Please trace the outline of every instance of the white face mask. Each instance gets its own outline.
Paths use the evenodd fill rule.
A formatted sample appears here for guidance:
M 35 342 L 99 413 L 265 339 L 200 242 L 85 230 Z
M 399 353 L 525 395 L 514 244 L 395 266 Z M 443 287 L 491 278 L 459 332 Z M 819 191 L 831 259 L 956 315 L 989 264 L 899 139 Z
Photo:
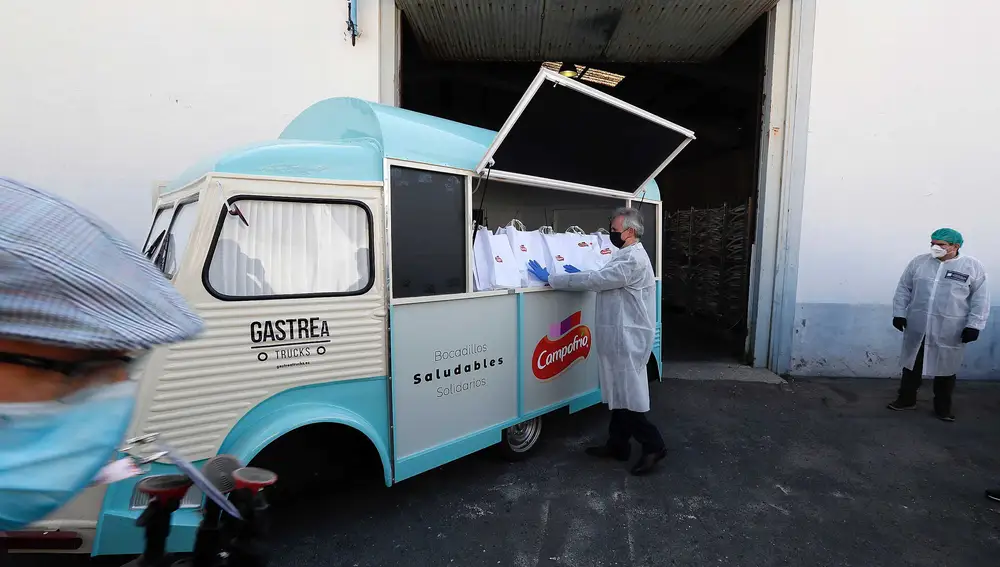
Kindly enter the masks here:
M 932 245 L 930 249 L 930 253 L 932 257 L 940 259 L 948 254 L 948 251 L 942 247 L 938 245 Z

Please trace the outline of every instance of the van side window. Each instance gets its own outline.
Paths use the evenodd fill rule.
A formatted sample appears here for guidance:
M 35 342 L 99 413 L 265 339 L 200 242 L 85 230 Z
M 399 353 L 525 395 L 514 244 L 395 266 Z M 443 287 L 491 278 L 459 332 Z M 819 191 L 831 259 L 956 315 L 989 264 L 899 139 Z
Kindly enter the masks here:
M 465 176 L 393 166 L 390 171 L 392 293 L 394 298 L 407 298 L 462 293 L 467 291 L 466 217 L 465 208 Z
M 259 199 L 248 198 L 232 201 L 229 211 L 223 209 L 203 279 L 209 291 L 220 299 L 267 298 L 310 296 L 355 295 L 367 292 L 373 284 L 372 218 L 370 210 L 360 202 L 277 198 Z

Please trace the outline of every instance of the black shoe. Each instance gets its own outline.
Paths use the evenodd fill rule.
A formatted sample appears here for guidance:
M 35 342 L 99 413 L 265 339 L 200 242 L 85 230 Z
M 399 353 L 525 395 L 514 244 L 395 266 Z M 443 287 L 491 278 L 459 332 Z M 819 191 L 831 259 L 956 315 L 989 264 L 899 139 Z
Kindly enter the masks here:
M 596 446 L 586 448 L 585 453 L 590 456 L 602 459 L 612 459 L 625 462 L 629 460 L 629 451 L 617 451 L 606 445 Z
M 667 451 L 665 449 L 659 452 L 646 453 L 641 456 L 631 470 L 631 474 L 638 476 L 646 474 L 653 470 L 658 462 L 664 459 L 667 455 Z
M 896 400 L 888 404 L 887 408 L 894 411 L 900 411 L 911 410 L 916 409 L 917 405 L 915 401 L 911 402 L 908 400 L 904 400 L 901 398 L 897 398 Z
M 955 421 L 955 417 L 952 413 L 952 398 L 956 380 L 955 376 L 939 376 L 934 378 L 934 396 L 933 403 L 935 415 L 942 421 L 951 422 Z
M 985 493 L 986 498 L 995 501 L 1000 502 L 1000 489 L 994 489 L 992 490 L 986 490 Z

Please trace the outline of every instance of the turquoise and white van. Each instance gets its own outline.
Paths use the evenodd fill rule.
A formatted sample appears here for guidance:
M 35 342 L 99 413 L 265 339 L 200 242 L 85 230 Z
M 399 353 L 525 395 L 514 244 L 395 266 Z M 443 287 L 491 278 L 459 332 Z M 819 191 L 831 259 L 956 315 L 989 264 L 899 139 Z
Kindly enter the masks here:
M 517 218 L 530 228 L 580 226 L 589 232 L 608 226 L 609 211 L 620 205 L 640 206 L 647 220 L 645 246 L 652 258 L 660 297 L 661 216 L 659 190 L 653 179 L 694 137 L 694 133 L 585 85 L 542 68 L 499 133 L 350 97 L 324 100 L 303 111 L 275 140 L 239 149 L 195 167 L 156 194 L 155 216 L 145 248 L 206 322 L 205 332 L 195 340 L 155 350 L 141 372 L 142 386 L 129 437 L 156 433 L 196 464 L 222 452 L 248 462 L 294 438 L 302 456 L 356 448 L 359 439 L 378 459 L 387 486 L 496 444 L 512 458 L 527 454 L 542 433 L 542 416 L 558 410 L 578 411 L 600 402 L 595 352 L 585 340 L 594 317 L 594 295 L 537 289 L 473 292 L 472 243 L 475 221 L 495 228 Z M 80 539 L 69 551 L 101 555 L 141 553 L 143 532 L 134 523 L 146 503 L 135 478 L 91 489 L 37 527 Z M 192 548 L 202 495 L 193 491 L 175 517 L 168 547 L 174 552 Z M 621 142 L 595 156 L 583 136 L 614 136 Z M 660 301 L 656 299 L 657 337 L 649 362 L 651 376 L 659 377 Z M 172 473 L 172 466 L 155 461 L 148 474 Z M 595 116 L 614 126 L 597 129 L 588 125 Z

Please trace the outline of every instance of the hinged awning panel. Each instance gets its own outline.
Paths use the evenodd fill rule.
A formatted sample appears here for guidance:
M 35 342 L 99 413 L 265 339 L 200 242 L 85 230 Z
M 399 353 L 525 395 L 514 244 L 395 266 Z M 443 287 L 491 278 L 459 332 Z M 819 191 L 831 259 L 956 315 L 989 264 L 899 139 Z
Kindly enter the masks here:
M 489 170 L 510 174 L 525 179 L 543 180 L 545 185 L 561 182 L 629 195 L 638 194 L 647 183 L 663 170 L 695 136 L 692 131 L 579 82 L 542 68 L 506 121 L 477 167 L 477 173 L 484 174 Z

